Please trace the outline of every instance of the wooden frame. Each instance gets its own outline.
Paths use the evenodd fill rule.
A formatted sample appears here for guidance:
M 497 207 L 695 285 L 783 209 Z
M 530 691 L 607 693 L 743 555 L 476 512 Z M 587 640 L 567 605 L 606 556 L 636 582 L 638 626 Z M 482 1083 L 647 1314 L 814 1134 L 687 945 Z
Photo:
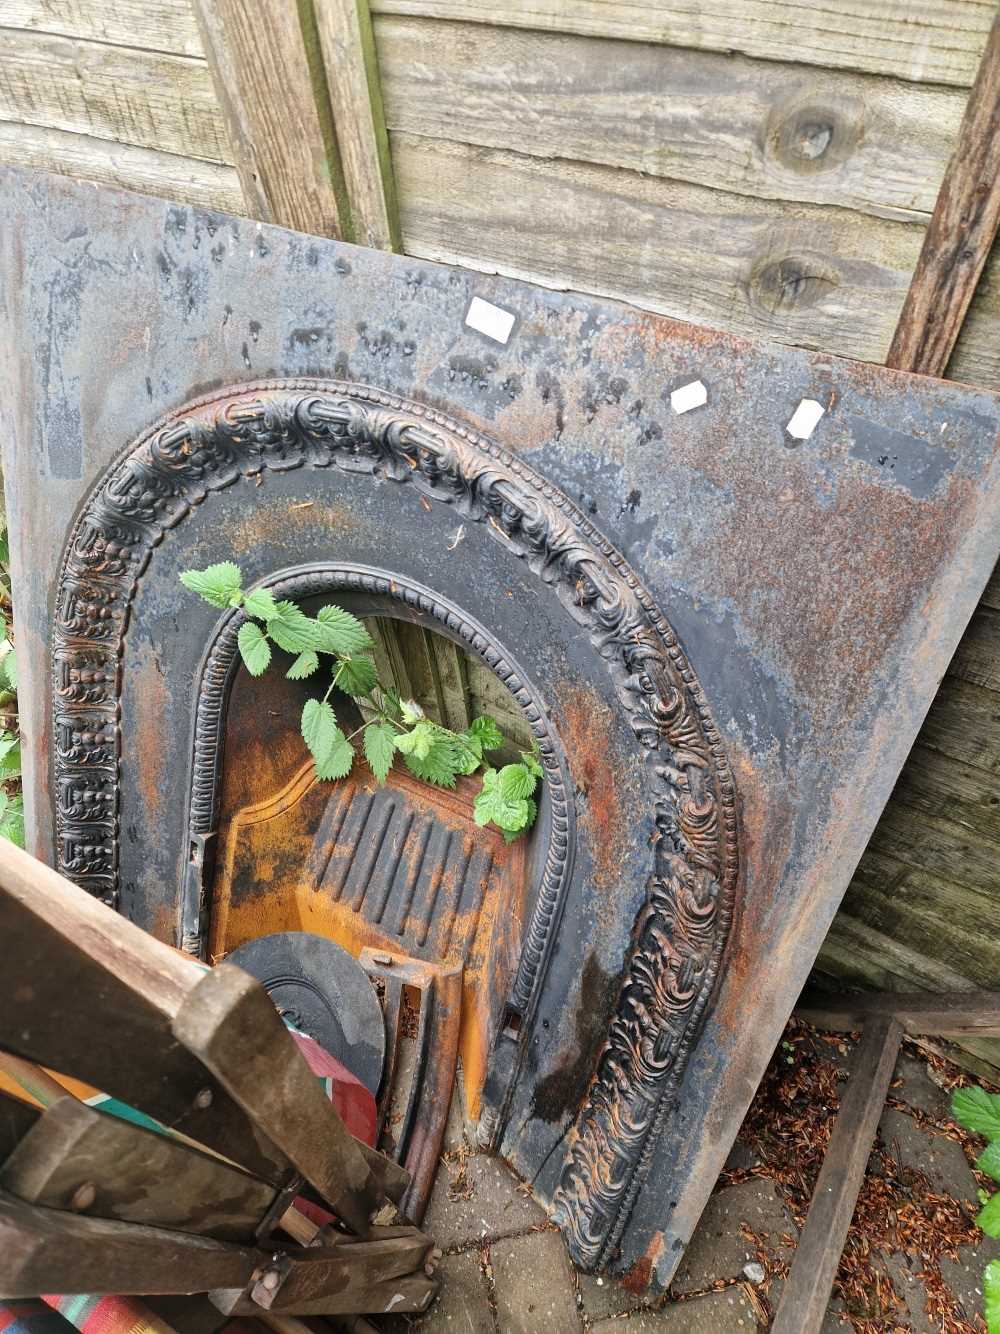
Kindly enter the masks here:
M 951 996 L 876 994 L 810 998 L 796 1009 L 797 1016 L 818 1027 L 837 1031 L 863 1029 L 857 1062 L 841 1104 L 811 1204 L 772 1327 L 772 1334 L 819 1334 L 904 1033 L 944 1036 L 966 1035 L 1000 1036 L 1000 992 L 982 991 Z

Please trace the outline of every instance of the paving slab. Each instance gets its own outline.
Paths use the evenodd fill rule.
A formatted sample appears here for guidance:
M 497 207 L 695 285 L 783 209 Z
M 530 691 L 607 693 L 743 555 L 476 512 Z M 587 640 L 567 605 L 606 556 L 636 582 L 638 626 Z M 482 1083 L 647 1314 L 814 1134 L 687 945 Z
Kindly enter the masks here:
M 950 1096 L 930 1079 L 926 1061 L 903 1050 L 897 1062 L 889 1095 L 897 1098 L 914 1108 L 936 1119 L 950 1117 Z
M 606 1334 L 753 1334 L 758 1328 L 755 1316 L 739 1285 L 689 1300 L 672 1302 L 657 1310 L 645 1309 L 620 1318 L 612 1318 L 593 1323 L 592 1328 Z
M 744 1221 L 764 1238 L 775 1253 L 790 1259 L 791 1251 L 780 1244 L 782 1234 L 796 1235 L 795 1227 L 770 1180 L 755 1178 L 746 1182 L 717 1191 L 710 1199 L 671 1285 L 671 1292 L 680 1295 L 705 1289 L 720 1279 L 735 1279 L 741 1276 L 744 1264 L 755 1259 L 755 1251 L 739 1230 Z
M 483 1153 L 465 1159 L 464 1185 L 461 1179 L 458 1164 L 446 1162 L 439 1169 L 427 1213 L 422 1226 L 443 1250 L 455 1249 L 489 1238 L 504 1237 L 546 1222 L 547 1216 L 542 1208 L 520 1189 L 520 1179 L 498 1158 Z
M 557 1232 L 551 1231 L 501 1240 L 490 1245 L 490 1256 L 494 1280 L 494 1292 L 499 1328 L 505 1334 L 579 1334 L 583 1327 L 576 1301 L 574 1276 L 562 1238 Z
M 440 1266 L 441 1289 L 432 1307 L 421 1317 L 380 1317 L 376 1326 L 384 1334 L 404 1334 L 407 1329 L 418 1328 L 422 1334 L 497 1334 L 491 1307 L 487 1280 L 482 1267 L 480 1252 L 476 1250 L 445 1257 Z
M 937 1329 L 924 1310 L 928 1295 L 925 1286 L 910 1267 L 911 1261 L 904 1254 L 897 1252 L 884 1259 L 885 1268 L 903 1305 L 896 1315 L 904 1315 L 911 1334 L 937 1334 Z
M 879 1123 L 879 1135 L 888 1152 L 904 1167 L 923 1171 L 935 1190 L 949 1195 L 956 1200 L 976 1200 L 977 1185 L 970 1166 L 961 1145 L 954 1141 L 921 1128 L 913 1117 L 894 1108 L 886 1108 Z
M 651 1305 L 657 1299 L 655 1294 L 646 1301 L 642 1293 L 637 1296 L 616 1279 L 606 1276 L 597 1276 L 580 1273 L 576 1277 L 581 1300 L 581 1307 L 588 1319 L 593 1322 Z
M 976 1315 L 981 1315 L 983 1298 L 982 1289 L 982 1278 L 984 1269 L 989 1261 L 1000 1258 L 1000 1242 L 983 1235 L 981 1242 L 974 1247 L 967 1247 L 960 1250 L 958 1263 L 945 1258 L 941 1260 L 940 1267 L 943 1281 L 961 1307 L 966 1319 L 971 1323 Z

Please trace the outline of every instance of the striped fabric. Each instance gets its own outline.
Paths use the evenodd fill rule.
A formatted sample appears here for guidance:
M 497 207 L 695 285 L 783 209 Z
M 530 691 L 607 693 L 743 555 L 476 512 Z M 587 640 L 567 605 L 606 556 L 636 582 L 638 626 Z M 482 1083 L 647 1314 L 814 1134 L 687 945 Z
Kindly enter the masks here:
M 64 1322 L 62 1327 L 65 1334 L 65 1322 L 83 1334 L 174 1334 L 173 1328 L 154 1314 L 139 1300 L 133 1297 L 73 1295 L 47 1295 L 42 1299 L 53 1312 L 57 1312 Z
M 7 1299 L 0 1301 L 0 1334 L 72 1334 L 73 1327 L 56 1311 L 39 1298 Z

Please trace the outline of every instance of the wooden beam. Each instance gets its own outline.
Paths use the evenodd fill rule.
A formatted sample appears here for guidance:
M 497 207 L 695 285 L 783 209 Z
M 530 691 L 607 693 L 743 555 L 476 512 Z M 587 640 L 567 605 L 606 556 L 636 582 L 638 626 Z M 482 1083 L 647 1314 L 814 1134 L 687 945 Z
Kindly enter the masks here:
M 943 376 L 1000 222 L 1000 15 L 993 22 L 959 132 L 957 144 L 945 175 L 885 365 L 927 375 Z
M 166 1136 L 97 1110 L 66 1094 L 44 1112 L 0 1167 L 0 1186 L 24 1202 L 49 1208 L 78 1210 L 90 1216 L 171 1229 L 226 1241 L 250 1243 L 276 1196 L 275 1189 L 225 1163 Z
M 354 228 L 354 241 L 370 247 L 401 252 L 402 246 L 393 169 L 384 117 L 380 79 L 368 0 L 314 0 L 314 11 L 325 67 L 328 93 Z
M 0 1291 L 4 1297 L 32 1296 L 39 1293 L 144 1294 L 201 1292 L 218 1287 L 244 1287 L 253 1271 L 269 1258 L 261 1252 L 179 1232 L 93 1218 L 27 1204 L 0 1191 L 0 1253 L 3 1257 Z
M 352 231 L 335 138 L 332 133 L 319 54 L 306 39 L 295 0 L 193 0 L 216 92 L 226 119 L 232 151 L 249 212 L 258 219 L 315 234 L 350 240 Z
M 819 1334 L 875 1134 L 893 1072 L 903 1032 L 902 1026 L 891 1016 L 877 1016 L 866 1025 L 855 1066 L 841 1104 L 806 1221 L 772 1327 L 772 1334 Z
M 889 1016 L 897 1020 L 906 1032 L 923 1036 L 1000 1036 L 1000 991 L 971 991 L 946 996 L 930 993 L 862 993 L 827 997 L 815 992 L 809 993 L 795 1009 L 796 1016 L 818 1027 L 835 1031 L 849 1031 L 865 1027 L 876 1018 Z

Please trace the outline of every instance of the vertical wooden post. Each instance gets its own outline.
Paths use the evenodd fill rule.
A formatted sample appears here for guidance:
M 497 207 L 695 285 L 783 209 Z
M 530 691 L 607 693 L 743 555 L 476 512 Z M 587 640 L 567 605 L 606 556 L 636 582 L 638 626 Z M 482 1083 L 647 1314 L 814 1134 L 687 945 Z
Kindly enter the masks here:
M 223 110 L 248 211 L 258 219 L 315 234 L 351 241 L 353 232 L 335 137 L 332 132 L 319 53 L 309 49 L 296 0 L 193 0 L 216 91 Z
M 395 188 L 368 0 L 314 0 L 314 10 L 325 65 L 330 104 L 354 223 L 356 243 L 376 248 L 402 251 Z
M 943 376 L 1000 223 L 1000 15 L 994 21 L 969 98 L 953 156 L 946 171 L 885 365 L 928 375 Z

